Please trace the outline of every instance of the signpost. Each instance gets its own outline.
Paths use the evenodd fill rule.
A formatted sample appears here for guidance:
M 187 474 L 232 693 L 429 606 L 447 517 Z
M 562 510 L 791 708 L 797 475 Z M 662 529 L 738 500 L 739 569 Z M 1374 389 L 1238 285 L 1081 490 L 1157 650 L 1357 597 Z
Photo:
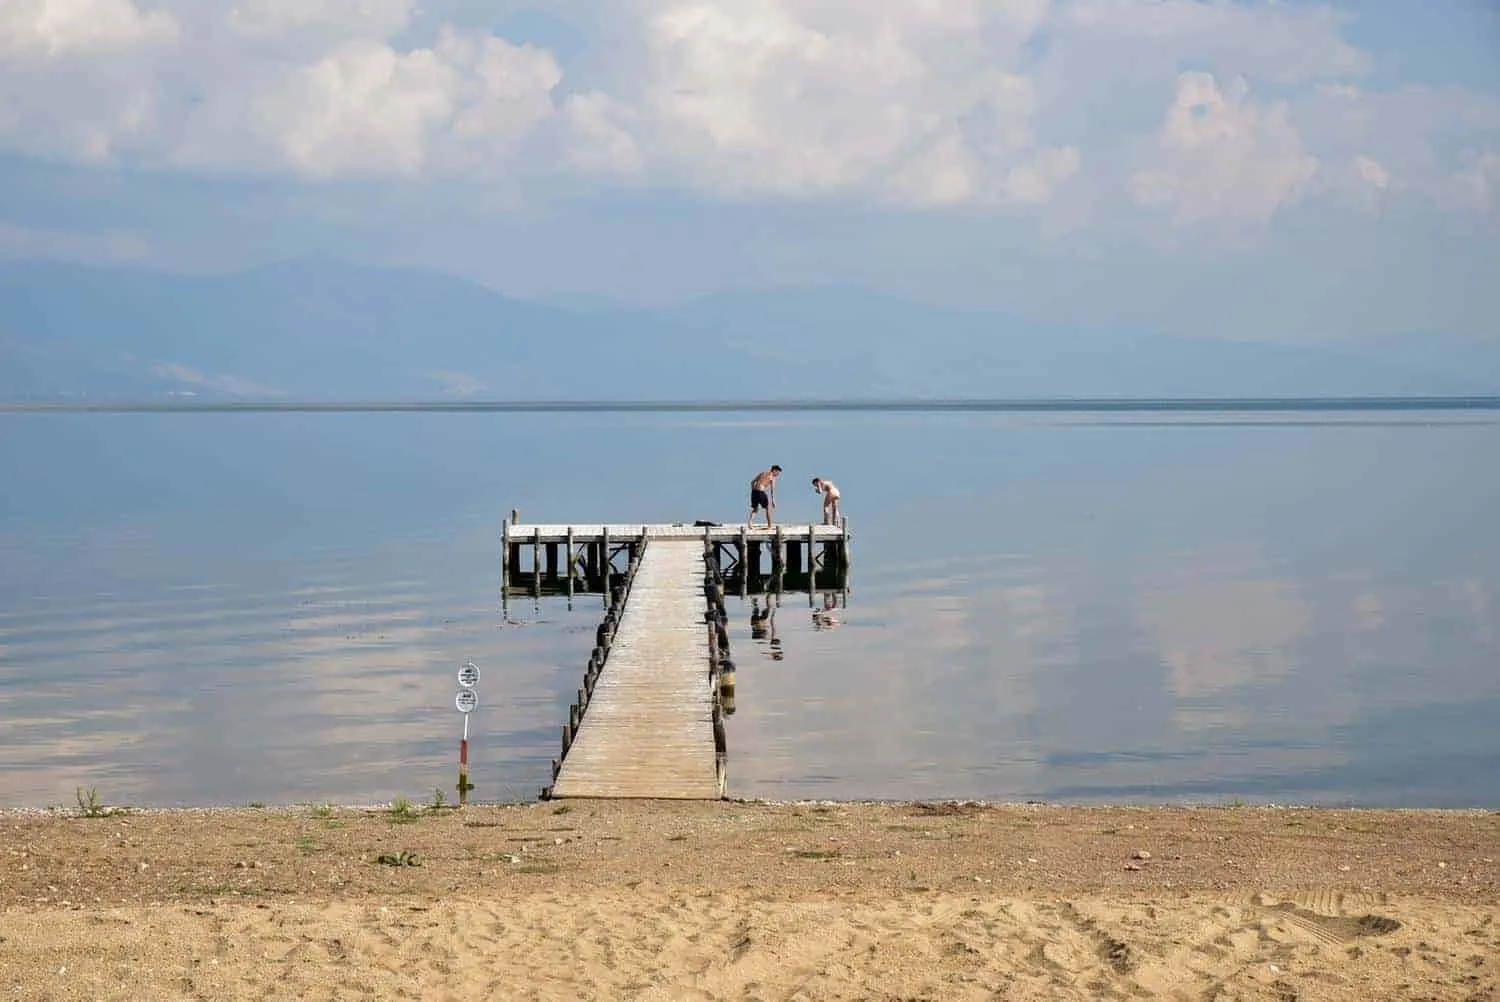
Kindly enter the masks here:
M 469 716 L 479 703 L 475 688 L 480 678 L 480 669 L 472 662 L 467 662 L 458 669 L 457 680 L 460 687 L 455 696 L 455 707 L 463 716 L 463 732 L 460 748 L 458 790 L 460 807 L 466 805 L 468 791 L 473 788 L 468 782 L 468 750 Z

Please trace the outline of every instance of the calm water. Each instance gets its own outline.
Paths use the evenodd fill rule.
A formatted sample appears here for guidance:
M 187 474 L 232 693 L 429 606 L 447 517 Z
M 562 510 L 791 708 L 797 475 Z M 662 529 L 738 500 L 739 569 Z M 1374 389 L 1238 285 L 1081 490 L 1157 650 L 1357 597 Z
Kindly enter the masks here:
M 497 533 L 506 511 L 545 521 L 738 519 L 749 476 L 775 461 L 785 467 L 779 515 L 790 522 L 817 518 L 811 475 L 837 480 L 855 533 L 851 594 L 831 617 L 802 594 L 782 597 L 771 636 L 751 636 L 751 603 L 730 599 L 738 710 L 728 721 L 730 793 L 746 797 L 1042 799 L 1064 801 L 1271 801 L 1420 806 L 1500 805 L 1500 468 L 1500 414 L 1452 414 L 552 414 L 450 413 L 0 414 L 0 806 L 71 804 L 76 785 L 96 786 L 108 802 L 146 805 L 380 801 L 453 789 L 460 718 L 452 707 L 454 669 L 471 658 L 484 668 L 470 754 L 477 800 L 530 799 L 543 783 L 603 605 L 598 598 L 499 601 Z

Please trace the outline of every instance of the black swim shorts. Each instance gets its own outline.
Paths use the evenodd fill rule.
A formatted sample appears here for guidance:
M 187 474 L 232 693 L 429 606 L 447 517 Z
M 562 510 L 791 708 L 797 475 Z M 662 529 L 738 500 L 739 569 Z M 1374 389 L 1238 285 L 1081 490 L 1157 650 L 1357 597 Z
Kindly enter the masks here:
M 750 494 L 750 506 L 752 511 L 758 508 L 769 509 L 769 499 L 766 492 L 757 488 L 752 488 Z

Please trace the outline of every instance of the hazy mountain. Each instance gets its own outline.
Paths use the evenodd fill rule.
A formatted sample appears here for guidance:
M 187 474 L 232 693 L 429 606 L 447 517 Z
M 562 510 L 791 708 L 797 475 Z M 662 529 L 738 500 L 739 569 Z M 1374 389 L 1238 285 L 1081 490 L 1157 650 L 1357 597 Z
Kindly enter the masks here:
M 792 397 L 1264 396 L 1489 393 L 1500 391 L 1500 345 L 1409 340 L 1349 343 L 1341 346 L 1257 344 L 1163 338 L 1142 332 L 1050 328 L 998 314 L 944 310 L 849 287 L 735 292 L 664 310 L 637 310 L 593 300 L 522 303 L 466 281 L 436 274 L 301 260 L 222 277 L 195 277 L 40 262 L 0 264 L 0 397 L 7 399 L 159 399 L 188 393 L 202 399 L 375 400 L 408 399 L 714 399 Z

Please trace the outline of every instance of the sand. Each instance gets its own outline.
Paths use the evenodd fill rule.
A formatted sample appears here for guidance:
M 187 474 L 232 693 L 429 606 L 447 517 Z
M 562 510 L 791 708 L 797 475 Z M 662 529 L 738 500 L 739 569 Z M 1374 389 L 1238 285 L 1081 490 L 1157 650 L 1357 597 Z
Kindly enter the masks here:
M 579 801 L 425 811 L 401 821 L 384 809 L 310 809 L 161 812 L 82 818 L 77 811 L 0 816 L 0 999 L 1173 999 L 1425 999 L 1494 1000 L 1500 992 L 1500 812 L 1379 812 L 1261 807 L 1112 809 L 954 804 L 790 804 Z

